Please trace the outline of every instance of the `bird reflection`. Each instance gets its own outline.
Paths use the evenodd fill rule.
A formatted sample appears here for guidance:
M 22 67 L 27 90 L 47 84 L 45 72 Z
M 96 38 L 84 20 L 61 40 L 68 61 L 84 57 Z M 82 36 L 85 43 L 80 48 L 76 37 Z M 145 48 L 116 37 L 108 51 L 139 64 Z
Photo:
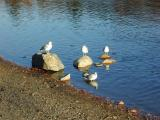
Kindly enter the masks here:
M 84 80 L 87 84 L 95 88 L 96 89 L 98 89 L 98 82 L 96 80 L 92 81 L 88 80 Z

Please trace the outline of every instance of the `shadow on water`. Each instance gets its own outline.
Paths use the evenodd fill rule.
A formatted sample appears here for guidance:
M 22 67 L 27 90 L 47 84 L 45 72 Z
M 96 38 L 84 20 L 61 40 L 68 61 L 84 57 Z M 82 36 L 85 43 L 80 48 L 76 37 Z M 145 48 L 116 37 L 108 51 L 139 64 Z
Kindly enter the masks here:
M 87 12 L 88 12 L 91 17 L 96 17 L 101 19 L 104 20 L 108 19 L 117 20 L 117 17 L 126 16 L 136 17 L 134 18 L 137 19 L 142 19 L 144 23 L 145 22 L 149 21 L 152 19 L 159 19 L 160 5 L 159 1 L 157 0 L 129 0 L 131 1 L 123 0 L 115 0 L 109 1 L 99 0 L 101 1 L 93 0 L 94 1 L 86 0 L 88 1 L 80 0 L 69 0 L 67 1 L 61 0 L 14 0 L 4 0 L 7 8 L 10 15 L 14 20 L 14 22 L 23 21 L 24 18 L 20 15 L 25 13 L 21 13 L 22 8 L 27 10 L 26 12 L 30 11 L 29 9 L 35 6 L 35 4 L 38 8 L 38 12 L 40 16 L 44 19 L 49 20 L 47 19 L 52 19 L 52 15 L 56 15 L 57 14 L 61 16 L 65 15 L 69 15 L 68 18 L 74 25 L 75 23 L 75 27 L 79 26 L 81 22 L 81 16 Z

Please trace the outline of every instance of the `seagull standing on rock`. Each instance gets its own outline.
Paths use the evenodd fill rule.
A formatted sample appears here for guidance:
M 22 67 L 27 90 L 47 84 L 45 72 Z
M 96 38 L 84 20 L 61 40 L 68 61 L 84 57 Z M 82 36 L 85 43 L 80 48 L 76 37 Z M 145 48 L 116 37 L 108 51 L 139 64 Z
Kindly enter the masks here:
M 82 52 L 84 57 L 88 52 L 88 50 L 87 46 L 83 45 L 82 48 Z
M 103 48 L 104 53 L 108 55 L 109 51 L 109 47 L 107 46 L 105 46 L 104 50 Z
M 49 41 L 48 43 L 41 47 L 40 51 L 43 53 L 44 51 L 44 53 L 49 52 L 52 48 L 52 41 Z
M 91 81 L 93 81 L 97 79 L 98 77 L 97 72 L 94 73 L 90 74 L 89 74 L 85 76 L 85 79 Z

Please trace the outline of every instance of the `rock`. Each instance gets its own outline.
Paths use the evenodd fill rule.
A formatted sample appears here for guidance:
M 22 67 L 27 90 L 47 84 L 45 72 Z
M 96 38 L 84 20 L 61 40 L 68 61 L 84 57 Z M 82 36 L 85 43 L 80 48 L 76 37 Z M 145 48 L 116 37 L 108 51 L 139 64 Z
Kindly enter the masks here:
M 97 67 L 102 67 L 104 65 L 101 63 L 95 63 L 93 64 Z
M 93 64 L 93 60 L 88 56 L 83 56 L 79 58 L 74 61 L 74 66 L 77 68 L 81 68 L 85 67 L 90 66 Z
M 125 105 L 124 101 L 120 100 L 122 101 L 119 101 L 118 105 Z
M 51 53 L 49 53 L 43 54 L 37 53 L 33 55 L 32 58 L 32 67 L 34 67 L 46 70 L 55 71 L 53 72 L 59 71 L 64 69 L 64 66 L 62 62 L 58 56 L 58 55 L 54 53 L 55 54 Z
M 139 112 L 135 109 L 130 109 L 129 112 L 131 114 L 137 116 Z
M 118 108 L 123 109 L 125 108 L 125 105 L 124 100 L 123 102 L 122 100 L 118 102 Z
M 98 58 L 103 59 L 110 59 L 112 57 L 106 54 L 103 54 Z
M 105 59 L 102 63 L 106 65 L 108 65 L 112 64 L 116 62 L 116 60 L 112 59 Z
M 63 81 L 67 81 L 71 79 L 70 74 L 68 74 L 66 75 L 59 80 Z

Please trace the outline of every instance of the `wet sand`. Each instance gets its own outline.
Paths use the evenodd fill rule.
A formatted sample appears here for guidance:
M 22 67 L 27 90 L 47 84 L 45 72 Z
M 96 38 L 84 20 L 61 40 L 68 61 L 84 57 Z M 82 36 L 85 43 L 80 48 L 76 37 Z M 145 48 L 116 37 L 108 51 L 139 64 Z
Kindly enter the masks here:
M 4 60 L 4 59 L 0 58 L 0 120 L 58 120 L 134 120 L 147 119 L 138 113 L 135 115 L 131 114 L 127 108 L 121 108 L 111 102 L 99 97 L 94 96 L 82 90 L 75 89 L 75 88 L 58 81 L 52 78 L 45 72 L 40 70 L 34 69 L 27 69 L 19 66 L 15 64 Z

